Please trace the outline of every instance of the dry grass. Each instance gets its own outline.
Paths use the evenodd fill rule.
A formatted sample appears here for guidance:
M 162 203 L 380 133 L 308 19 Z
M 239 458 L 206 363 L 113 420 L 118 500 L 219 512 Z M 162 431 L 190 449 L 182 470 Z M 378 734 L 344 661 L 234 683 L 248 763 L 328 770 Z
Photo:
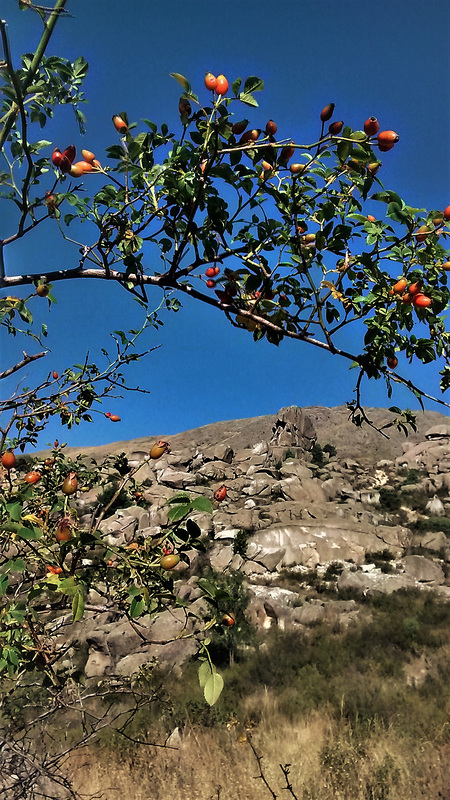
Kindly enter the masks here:
M 261 722 L 250 731 L 233 722 L 222 728 L 201 728 L 189 725 L 182 733 L 182 744 L 175 750 L 131 744 L 125 740 L 122 749 L 111 749 L 105 744 L 72 756 L 69 767 L 76 788 L 89 795 L 97 793 L 104 800 L 261 800 L 272 796 L 259 777 L 258 763 L 248 741 L 249 737 L 262 761 L 263 772 L 275 796 L 303 800 L 442 800 L 450 797 L 450 780 L 447 767 L 450 748 L 427 742 L 416 743 L 401 738 L 394 729 L 387 730 L 374 724 L 357 737 L 347 721 L 336 722 L 324 712 L 311 714 L 291 725 L 278 713 L 275 699 L 266 691 L 260 702 L 263 706 Z M 280 765 L 291 764 L 289 776 L 295 795 L 287 791 Z

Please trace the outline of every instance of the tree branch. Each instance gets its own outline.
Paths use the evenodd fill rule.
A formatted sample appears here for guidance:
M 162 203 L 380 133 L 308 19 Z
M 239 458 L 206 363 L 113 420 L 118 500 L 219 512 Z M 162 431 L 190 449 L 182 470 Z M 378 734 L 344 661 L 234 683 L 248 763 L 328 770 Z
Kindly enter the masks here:
M 30 363 L 47 355 L 49 351 L 43 351 L 32 356 L 28 355 L 23 351 L 24 355 L 24 359 L 12 367 L 5 371 L 0 373 L 0 380 L 8 377 L 24 367 Z

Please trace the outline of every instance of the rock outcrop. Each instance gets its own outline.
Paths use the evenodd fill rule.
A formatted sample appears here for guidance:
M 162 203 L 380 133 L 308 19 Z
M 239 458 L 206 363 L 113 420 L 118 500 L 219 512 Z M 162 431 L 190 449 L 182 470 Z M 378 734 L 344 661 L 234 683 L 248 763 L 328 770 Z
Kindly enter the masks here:
M 243 573 L 250 593 L 249 618 L 257 627 L 303 628 L 325 620 L 346 626 L 368 612 L 356 601 L 359 596 L 408 588 L 433 589 L 447 599 L 450 594 L 448 576 L 450 515 L 450 425 L 433 425 L 419 441 L 417 436 L 390 458 L 377 459 L 379 452 L 351 455 L 348 451 L 329 455 L 313 463 L 313 445 L 328 443 L 317 434 L 312 415 L 294 406 L 282 409 L 275 417 L 240 421 L 219 424 L 222 438 L 216 440 L 204 429 L 171 438 L 171 451 L 156 462 L 145 463 L 135 477 L 141 482 L 144 504 L 120 509 L 100 524 L 103 537 L 111 545 L 125 545 L 157 535 L 167 522 L 167 499 L 178 490 L 211 498 L 218 484 L 227 484 L 227 500 L 216 506 L 212 514 L 199 513 L 194 516 L 205 542 L 207 563 L 220 574 L 235 569 Z M 166 665 L 180 664 L 191 655 L 195 647 L 189 638 L 176 636 L 191 632 L 183 611 L 165 612 L 153 619 L 143 617 L 133 626 L 102 608 L 100 597 L 91 592 L 86 620 L 68 626 L 65 641 L 69 645 L 65 663 L 93 678 L 105 674 L 130 674 L 154 658 Z M 202 607 L 193 561 L 189 572 L 179 564 L 177 588 L 181 596 Z M 148 449 L 144 440 L 117 444 L 115 452 L 124 451 L 134 467 L 146 460 Z M 79 502 L 79 515 L 86 514 L 98 495 L 84 494 Z M 354 431 L 347 421 L 349 439 Z M 326 589 L 327 600 L 319 594 Z

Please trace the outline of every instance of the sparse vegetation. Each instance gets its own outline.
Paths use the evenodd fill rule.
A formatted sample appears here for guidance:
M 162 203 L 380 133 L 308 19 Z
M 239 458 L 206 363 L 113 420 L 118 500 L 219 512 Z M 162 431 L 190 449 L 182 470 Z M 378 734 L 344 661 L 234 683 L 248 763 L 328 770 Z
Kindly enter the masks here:
M 235 800 L 239 797 L 262 800 L 267 794 L 260 781 L 255 781 L 256 763 L 249 743 L 263 757 L 262 768 L 276 794 L 285 786 L 279 764 L 291 764 L 290 779 L 296 795 L 304 800 L 418 800 L 448 796 L 449 782 L 445 753 L 450 741 L 447 719 L 450 700 L 450 606 L 431 594 L 418 591 L 405 591 L 366 599 L 365 608 L 372 618 L 341 631 L 321 623 L 307 633 L 271 631 L 240 654 L 239 663 L 226 669 L 225 691 L 215 707 L 207 707 L 198 686 L 195 665 L 188 664 L 181 677 L 156 671 L 149 677 L 148 698 L 154 697 L 154 687 L 159 687 L 159 698 L 143 705 L 132 726 L 132 742 L 119 734 L 101 739 L 97 745 L 72 756 L 67 769 L 75 771 L 81 788 L 92 790 L 116 787 L 126 800 L 133 785 L 133 800 L 181 800 L 187 796 L 200 800 Z M 430 674 L 417 686 L 407 684 L 405 673 L 420 655 L 426 654 Z M 164 742 L 176 725 L 182 733 L 182 743 L 175 751 L 152 747 L 150 742 Z

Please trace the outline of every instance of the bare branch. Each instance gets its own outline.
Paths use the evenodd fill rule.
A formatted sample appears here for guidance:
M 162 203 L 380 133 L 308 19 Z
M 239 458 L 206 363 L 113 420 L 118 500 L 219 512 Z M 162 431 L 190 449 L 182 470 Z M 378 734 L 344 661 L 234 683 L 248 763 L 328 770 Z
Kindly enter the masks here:
M 8 377 L 24 367 L 30 363 L 47 355 L 49 351 L 43 351 L 31 356 L 27 354 L 23 350 L 24 359 L 12 367 L 5 371 L 0 373 L 0 380 Z

